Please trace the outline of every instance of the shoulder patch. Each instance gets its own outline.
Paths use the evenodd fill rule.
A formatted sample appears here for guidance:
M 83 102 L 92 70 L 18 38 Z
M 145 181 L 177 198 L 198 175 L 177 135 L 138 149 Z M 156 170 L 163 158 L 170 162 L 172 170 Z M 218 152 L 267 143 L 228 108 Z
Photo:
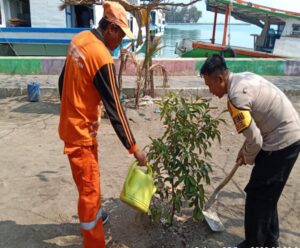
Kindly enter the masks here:
M 249 110 L 245 110 L 239 109 L 236 107 L 228 100 L 227 105 L 228 105 L 228 109 L 231 115 L 235 125 L 237 132 L 240 133 L 250 126 L 252 119 L 251 115 Z

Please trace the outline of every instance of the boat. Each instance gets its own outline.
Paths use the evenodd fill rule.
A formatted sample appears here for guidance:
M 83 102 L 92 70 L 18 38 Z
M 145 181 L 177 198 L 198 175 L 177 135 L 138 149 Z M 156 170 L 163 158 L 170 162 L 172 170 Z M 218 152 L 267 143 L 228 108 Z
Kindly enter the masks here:
M 282 10 L 261 5 L 242 0 L 206 0 L 207 11 L 214 11 L 214 22 L 212 34 L 211 43 L 200 41 L 193 41 L 186 39 L 176 44 L 175 53 L 182 57 L 206 57 L 217 52 L 225 57 L 239 57 L 243 58 L 247 57 L 268 58 L 279 58 L 300 57 L 300 13 Z M 254 35 L 254 48 L 252 49 L 239 47 L 229 46 L 227 42 L 227 33 L 229 20 L 229 16 L 233 16 L 235 19 L 258 26 L 262 29 L 260 35 Z M 225 14 L 225 19 L 222 44 L 215 44 L 215 38 L 218 13 Z
M 164 35 L 166 22 L 165 19 L 165 14 L 162 9 L 152 9 L 150 13 L 150 27 L 149 25 L 150 33 L 150 42 L 153 42 L 153 40 L 158 39 L 162 42 L 163 42 L 162 36 Z M 144 55 L 146 52 L 146 42 L 143 42 L 141 46 L 140 46 L 136 49 L 136 53 Z M 141 4 L 147 5 L 148 4 L 152 2 L 154 0 L 141 0 Z M 155 57 L 160 56 L 161 52 L 160 50 L 151 56 Z
M 103 14 L 103 10 L 102 5 L 93 4 L 87 5 L 75 5 L 67 7 L 63 12 L 58 9 L 62 2 L 59 0 L 44 1 L 36 0 L 0 0 L 0 55 L 5 56 L 65 56 L 68 45 L 74 35 L 84 30 L 88 30 L 92 28 L 96 27 Z M 128 13 L 129 25 L 136 38 L 139 30 L 136 20 L 132 15 Z M 124 37 L 122 44 L 122 48 L 128 49 L 135 49 L 134 41 Z M 120 47 L 113 52 L 113 56 L 119 56 Z
M 165 16 L 164 12 L 160 9 L 153 9 L 150 14 L 151 16 L 150 31 L 150 35 L 153 37 L 159 37 L 163 36 L 165 29 Z

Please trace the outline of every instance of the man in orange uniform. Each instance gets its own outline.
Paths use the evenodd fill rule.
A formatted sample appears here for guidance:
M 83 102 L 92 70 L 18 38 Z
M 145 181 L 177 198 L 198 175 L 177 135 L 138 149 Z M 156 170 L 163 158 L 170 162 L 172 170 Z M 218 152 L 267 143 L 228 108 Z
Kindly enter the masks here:
M 60 137 L 65 143 L 64 153 L 68 155 L 73 177 L 79 193 L 78 208 L 78 213 L 83 234 L 85 248 L 101 247 L 105 247 L 105 242 L 102 219 L 102 212 L 100 200 L 100 179 L 98 162 L 97 143 L 97 133 L 102 101 L 115 131 L 123 144 L 135 158 L 139 161 L 140 165 L 145 165 L 147 160 L 145 152 L 139 150 L 131 131 L 119 100 L 118 89 L 116 83 L 115 69 L 111 53 L 117 46 L 121 44 L 122 40 L 126 34 L 130 39 L 134 37 L 128 26 L 127 14 L 124 8 L 118 3 L 105 1 L 103 5 L 104 13 L 97 29 L 82 32 L 74 37 L 69 46 L 68 52 L 64 68 L 59 79 L 59 89 L 61 97 L 61 110 L 59 128 L 59 133 Z

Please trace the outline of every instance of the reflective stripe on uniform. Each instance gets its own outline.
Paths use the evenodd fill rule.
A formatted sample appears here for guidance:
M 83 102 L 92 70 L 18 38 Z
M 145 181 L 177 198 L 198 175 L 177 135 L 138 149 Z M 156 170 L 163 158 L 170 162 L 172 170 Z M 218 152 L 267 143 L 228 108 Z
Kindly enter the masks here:
M 101 208 L 100 208 L 96 216 L 96 219 L 94 221 L 88 222 L 81 222 L 80 224 L 81 228 L 85 230 L 89 230 L 93 229 L 96 225 L 98 221 L 102 216 L 102 212 L 103 212 Z

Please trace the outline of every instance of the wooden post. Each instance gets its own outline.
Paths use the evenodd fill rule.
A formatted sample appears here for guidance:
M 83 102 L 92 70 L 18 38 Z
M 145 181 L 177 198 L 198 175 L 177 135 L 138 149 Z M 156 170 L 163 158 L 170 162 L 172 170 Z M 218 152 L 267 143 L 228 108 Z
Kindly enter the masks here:
M 219 7 L 215 6 L 214 11 L 214 21 L 213 32 L 211 42 L 213 44 L 215 44 L 215 40 L 216 26 L 217 22 L 218 8 Z
M 224 25 L 223 40 L 222 45 L 225 46 L 226 46 L 226 41 L 227 31 L 229 16 L 230 9 L 228 8 L 230 8 L 229 3 L 226 7 L 225 21 Z

